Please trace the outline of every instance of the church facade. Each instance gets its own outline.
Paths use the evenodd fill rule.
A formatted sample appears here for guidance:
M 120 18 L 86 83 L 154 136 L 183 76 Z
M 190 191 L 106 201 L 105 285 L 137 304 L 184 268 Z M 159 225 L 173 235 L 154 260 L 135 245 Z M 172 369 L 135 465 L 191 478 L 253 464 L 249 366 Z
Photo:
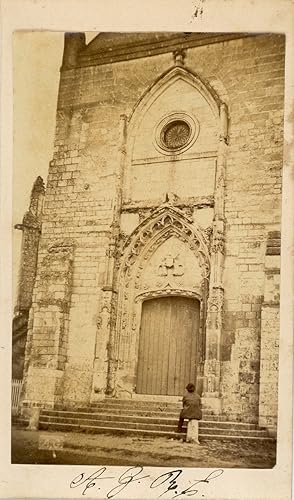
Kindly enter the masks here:
M 284 40 L 282 35 L 151 33 L 101 33 L 87 45 L 83 33 L 66 34 L 58 100 L 54 155 L 50 165 L 42 213 L 42 229 L 38 250 L 38 260 L 29 316 L 24 366 L 23 408 L 61 406 L 68 408 L 86 406 L 105 397 L 172 401 L 179 398 L 188 382 L 194 382 L 202 399 L 203 407 L 230 420 L 258 423 L 272 430 L 276 429 L 278 394 L 280 228 L 283 148 Z

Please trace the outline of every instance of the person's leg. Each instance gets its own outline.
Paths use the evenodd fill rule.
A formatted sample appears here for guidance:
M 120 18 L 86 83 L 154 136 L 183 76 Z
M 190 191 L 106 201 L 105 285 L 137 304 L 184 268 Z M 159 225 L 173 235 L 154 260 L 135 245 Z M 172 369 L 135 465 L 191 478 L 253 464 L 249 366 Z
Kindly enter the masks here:
M 184 422 L 184 418 L 180 417 L 179 419 L 178 426 L 178 432 L 182 432 L 182 427 Z

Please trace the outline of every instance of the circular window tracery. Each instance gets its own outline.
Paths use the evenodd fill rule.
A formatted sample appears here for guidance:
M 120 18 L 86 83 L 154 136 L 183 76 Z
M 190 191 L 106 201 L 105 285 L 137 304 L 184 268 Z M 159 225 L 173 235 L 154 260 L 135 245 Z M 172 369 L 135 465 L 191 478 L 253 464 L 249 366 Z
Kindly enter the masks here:
M 165 126 L 162 131 L 161 138 L 164 145 L 170 149 L 175 150 L 184 147 L 188 143 L 191 133 L 191 129 L 187 122 L 183 120 L 174 120 Z
M 183 112 L 174 112 L 166 116 L 160 120 L 154 130 L 154 137 L 153 141 L 154 145 L 158 151 L 164 154 L 169 155 L 181 154 L 190 148 L 197 138 L 199 133 L 199 123 L 195 118 Z

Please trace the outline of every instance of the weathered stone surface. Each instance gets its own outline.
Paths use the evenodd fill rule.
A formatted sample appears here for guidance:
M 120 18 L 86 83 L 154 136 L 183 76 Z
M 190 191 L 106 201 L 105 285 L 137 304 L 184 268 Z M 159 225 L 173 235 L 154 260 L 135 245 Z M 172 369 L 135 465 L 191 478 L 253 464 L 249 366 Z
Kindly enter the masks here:
M 107 62 L 92 48 L 83 48 L 83 38 L 78 36 L 79 56 L 75 50 L 69 54 L 74 70 L 65 61 L 61 75 L 53 160 L 50 164 L 43 215 L 42 234 L 39 249 L 39 261 L 30 317 L 25 369 L 27 379 L 25 400 L 53 404 L 58 401 L 90 403 L 106 394 L 131 398 L 135 391 L 142 302 L 151 298 L 169 295 L 190 297 L 200 301 L 200 326 L 197 341 L 198 387 L 202 386 L 205 406 L 232 419 L 276 424 L 278 352 L 279 247 L 283 137 L 284 37 L 279 35 L 243 36 L 200 46 L 188 41 L 185 55 L 174 56 L 154 40 L 159 52 L 126 58 L 125 47 L 119 62 Z M 173 119 L 188 123 L 191 132 L 182 149 L 169 150 L 164 142 L 164 127 Z M 56 374 L 41 387 L 44 369 Z M 270 402 L 270 385 L 275 395 Z M 110 35 L 103 43 L 112 43 Z

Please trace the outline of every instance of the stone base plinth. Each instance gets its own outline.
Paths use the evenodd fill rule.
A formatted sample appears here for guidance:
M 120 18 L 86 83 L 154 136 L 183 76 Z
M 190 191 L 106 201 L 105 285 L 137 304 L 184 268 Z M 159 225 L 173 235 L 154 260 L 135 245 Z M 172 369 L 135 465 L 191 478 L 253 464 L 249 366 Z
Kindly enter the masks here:
M 199 431 L 199 424 L 198 420 L 189 420 L 187 428 L 187 431 L 186 442 L 191 443 L 200 444 L 199 441 L 198 435 Z
M 62 396 L 63 384 L 62 386 L 64 372 L 60 370 L 48 368 L 29 367 L 25 387 L 25 392 L 22 404 L 23 408 L 44 407 L 54 407 L 55 404 L 62 402 Z
M 277 434 L 277 418 L 267 415 L 259 415 L 258 425 L 261 427 L 266 428 L 268 431 L 270 436 L 276 438 Z
M 29 421 L 28 430 L 38 430 L 39 426 L 40 408 L 36 407 L 33 407 L 29 409 Z

